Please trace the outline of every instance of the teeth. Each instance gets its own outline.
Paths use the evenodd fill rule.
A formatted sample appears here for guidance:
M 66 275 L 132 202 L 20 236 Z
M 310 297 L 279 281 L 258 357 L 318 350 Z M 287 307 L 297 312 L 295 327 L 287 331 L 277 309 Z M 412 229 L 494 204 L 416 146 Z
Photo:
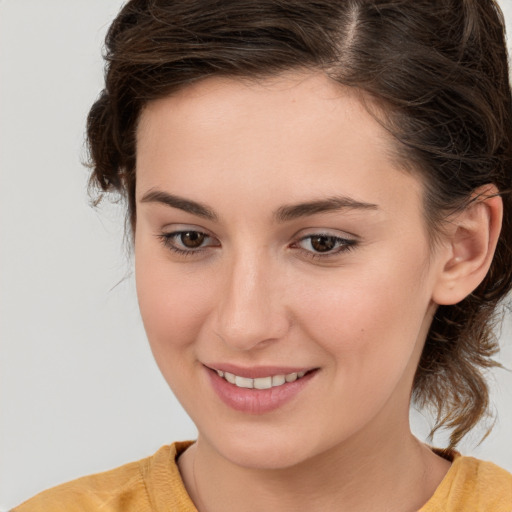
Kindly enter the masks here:
M 254 386 L 254 379 L 237 376 L 235 376 L 235 384 L 237 387 L 248 388 L 253 388 Z
M 236 381 L 235 375 L 228 372 L 224 372 L 224 377 L 229 383 L 234 384 L 235 384 L 235 379 Z
M 272 387 L 272 377 L 268 376 L 270 377 L 258 378 L 254 379 L 254 388 L 259 389 L 268 389 Z
M 287 382 L 295 382 L 293 381 L 297 380 L 297 373 L 292 373 L 285 376 L 286 383 Z
M 282 374 L 254 379 L 238 376 L 228 372 L 224 372 L 219 370 L 215 370 L 217 374 L 228 382 L 242 388 L 253 389 L 258 389 L 262 390 L 280 386 L 286 383 L 291 383 L 304 376 L 308 372 L 304 371 L 291 373 L 286 375 Z
M 274 375 L 276 376 L 272 376 L 272 386 L 279 386 L 285 383 L 286 382 L 285 377 L 285 375 Z

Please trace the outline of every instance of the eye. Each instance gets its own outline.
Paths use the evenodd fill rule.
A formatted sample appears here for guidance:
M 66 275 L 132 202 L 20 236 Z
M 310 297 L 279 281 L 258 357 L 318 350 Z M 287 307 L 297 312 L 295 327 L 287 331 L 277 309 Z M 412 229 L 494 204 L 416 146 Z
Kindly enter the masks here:
M 181 230 L 168 233 L 162 233 L 158 235 L 165 247 L 181 255 L 190 255 L 199 253 L 210 247 L 215 247 L 220 245 L 216 239 L 201 231 L 195 230 Z
M 185 231 L 187 232 L 182 232 L 177 235 L 177 240 L 185 247 L 189 249 L 195 249 L 201 246 L 208 237 L 205 233 L 200 232 L 196 231 Z
M 358 242 L 354 239 L 350 239 L 330 234 L 318 233 L 305 236 L 299 239 L 294 245 L 306 251 L 312 257 L 327 257 L 339 254 L 351 250 Z

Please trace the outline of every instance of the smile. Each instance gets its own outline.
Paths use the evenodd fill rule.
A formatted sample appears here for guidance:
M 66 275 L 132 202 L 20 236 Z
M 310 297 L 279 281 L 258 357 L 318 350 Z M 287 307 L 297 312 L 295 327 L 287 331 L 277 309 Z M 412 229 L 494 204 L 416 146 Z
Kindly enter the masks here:
M 320 370 L 318 367 L 306 368 L 294 367 L 262 366 L 247 368 L 221 363 L 217 365 L 203 366 L 207 371 L 208 379 L 214 391 L 224 404 L 237 411 L 248 414 L 265 414 L 280 408 L 292 400 L 311 386 Z
M 249 378 L 236 375 L 232 373 L 215 370 L 217 374 L 228 382 L 240 388 L 253 389 L 258 389 L 263 390 L 281 386 L 287 383 L 293 382 L 303 377 L 307 373 L 306 371 L 294 372 L 287 374 L 281 374 L 256 378 Z

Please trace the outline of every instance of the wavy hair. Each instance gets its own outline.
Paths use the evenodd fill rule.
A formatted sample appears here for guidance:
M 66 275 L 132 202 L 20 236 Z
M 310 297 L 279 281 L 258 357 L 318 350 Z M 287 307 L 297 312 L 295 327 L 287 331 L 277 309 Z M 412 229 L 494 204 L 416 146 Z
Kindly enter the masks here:
M 424 208 L 430 231 L 435 233 L 450 212 L 466 207 L 477 187 L 495 183 L 504 201 L 504 224 L 491 268 L 481 285 L 459 304 L 437 308 L 413 383 L 413 398 L 420 407 L 432 407 L 437 415 L 436 429 L 442 426 L 451 430 L 450 446 L 454 446 L 486 414 L 490 401 L 484 370 L 497 365 L 493 357 L 499 348 L 493 328 L 500 315 L 500 305 L 512 286 L 512 107 L 503 16 L 494 0 L 133 0 L 127 2 L 111 25 L 106 38 L 105 88 L 88 113 L 88 138 L 92 184 L 105 192 L 119 192 L 127 199 L 129 222 L 135 226 L 136 141 L 135 134 L 140 114 L 146 103 L 170 94 L 198 80 L 218 75 L 258 79 L 295 69 L 321 70 L 338 83 L 359 89 L 379 102 L 385 115 L 382 121 L 395 138 L 397 149 L 407 167 L 420 175 L 425 187 Z

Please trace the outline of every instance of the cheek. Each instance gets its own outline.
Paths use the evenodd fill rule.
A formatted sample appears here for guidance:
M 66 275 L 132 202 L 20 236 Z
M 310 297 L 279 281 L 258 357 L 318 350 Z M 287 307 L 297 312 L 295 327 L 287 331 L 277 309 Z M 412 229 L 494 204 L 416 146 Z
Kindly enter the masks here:
M 333 365 L 339 370 L 337 374 L 341 379 L 359 382 L 359 386 L 373 387 L 376 381 L 383 385 L 386 381 L 391 384 L 399 378 L 408 364 L 418 343 L 423 343 L 424 324 L 429 306 L 428 286 L 424 279 L 422 266 L 412 258 L 406 264 L 398 258 L 380 259 L 377 265 L 365 265 L 365 273 L 346 268 L 336 279 L 326 279 L 322 287 L 318 281 L 306 289 L 296 290 L 295 296 L 299 297 L 303 330 L 307 331 L 308 337 L 317 341 L 327 353 L 331 355 Z
M 204 276 L 194 275 L 180 266 L 170 265 L 166 258 L 152 255 L 142 247 L 136 249 L 136 280 L 138 300 L 142 318 L 151 347 L 160 365 L 159 356 L 163 353 L 184 349 L 192 344 L 196 338 L 201 327 L 209 301 L 206 287 L 204 281 Z

